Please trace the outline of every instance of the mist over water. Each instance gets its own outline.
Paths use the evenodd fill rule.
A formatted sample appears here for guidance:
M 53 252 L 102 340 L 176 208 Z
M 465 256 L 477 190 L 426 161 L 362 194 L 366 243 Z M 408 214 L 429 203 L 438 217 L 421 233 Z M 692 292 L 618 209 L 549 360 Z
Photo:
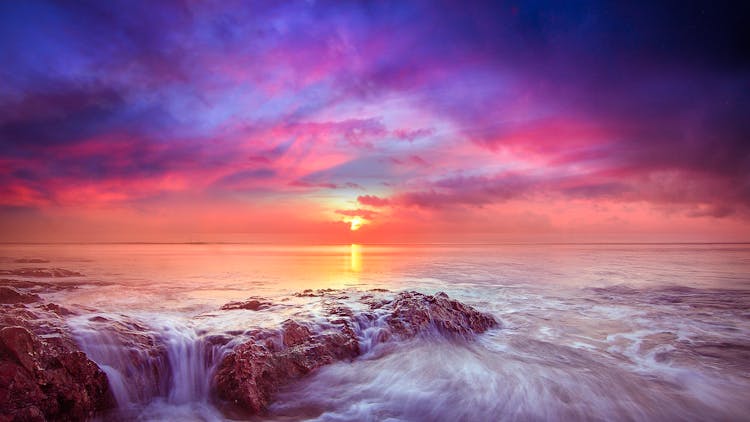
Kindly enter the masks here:
M 13 262 L 19 258 L 46 258 L 49 267 L 80 272 L 76 288 L 42 293 L 45 298 L 80 313 L 67 320 L 81 349 L 107 372 L 119 409 L 107 419 L 176 420 L 223 420 L 235 416 L 218 409 L 211 393 L 211 377 L 221 357 L 246 338 L 244 333 L 253 328 L 277 329 L 283 320 L 316 321 L 324 312 L 323 298 L 293 296 L 304 289 L 342 289 L 338 300 L 356 310 L 358 298 L 372 289 L 388 289 L 382 296 L 409 289 L 431 294 L 438 291 L 495 316 L 501 325 L 469 342 L 429 335 L 401 342 L 383 342 L 383 327 L 376 321 L 357 325 L 363 355 L 353 361 L 329 365 L 281 389 L 265 418 L 276 420 L 703 420 L 707 419 L 742 420 L 750 415 L 750 258 L 750 245 L 562 245 L 294 247 L 243 245 L 5 245 L 0 251 L 3 270 L 30 266 Z M 257 311 L 218 309 L 225 303 L 251 297 L 262 297 L 273 305 Z M 139 333 L 140 337 L 122 337 L 122 332 Z

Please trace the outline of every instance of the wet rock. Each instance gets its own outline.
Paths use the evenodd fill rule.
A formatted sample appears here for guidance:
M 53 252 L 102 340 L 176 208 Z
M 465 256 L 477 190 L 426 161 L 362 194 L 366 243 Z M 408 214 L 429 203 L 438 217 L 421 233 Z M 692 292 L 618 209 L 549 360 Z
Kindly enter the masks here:
M 0 286 L 0 303 L 5 304 L 30 303 L 40 301 L 41 299 L 38 295 L 34 294 L 26 293 L 12 287 Z
M 325 301 L 323 304 L 324 309 L 326 310 L 329 315 L 333 316 L 344 317 L 348 317 L 350 318 L 354 316 L 353 311 L 348 307 L 338 302 L 334 301 Z
M 52 303 L 46 303 L 41 306 L 42 308 L 43 309 L 47 311 L 52 312 L 60 316 L 70 316 L 75 314 L 75 313 L 59 305 Z
M 0 279 L 0 286 L 6 287 L 10 287 L 22 290 L 27 293 L 43 293 L 74 289 L 77 288 L 79 283 L 71 281 L 64 281 L 48 282 L 37 280 Z
M 311 338 L 312 334 L 310 330 L 306 327 L 297 323 L 296 321 L 288 320 L 283 323 L 283 344 L 287 347 L 291 347 L 303 344 L 306 341 Z
M 252 340 L 239 346 L 222 360 L 217 370 L 214 381 L 219 398 L 243 409 L 255 413 L 262 411 L 269 404 L 273 394 L 281 386 L 322 366 L 333 362 L 356 357 L 359 353 L 358 341 L 353 331 L 347 332 L 343 330 L 321 333 L 313 333 L 308 327 L 287 319 L 283 325 L 282 346 L 267 338 L 263 341 Z
M 53 420 L 82 420 L 93 417 L 96 412 L 111 407 L 113 403 L 106 376 L 96 364 L 90 360 L 70 342 L 61 337 L 43 338 L 22 326 L 5 326 L 0 329 L 0 420 L 36 421 Z
M 306 289 L 301 292 L 294 293 L 294 296 L 299 297 L 322 297 L 330 295 L 338 291 L 335 289 L 325 288 L 327 289 L 317 289 L 319 290 Z
M 497 321 L 490 315 L 478 311 L 471 307 L 449 298 L 446 294 L 441 292 L 434 295 L 426 295 L 415 292 L 403 292 L 398 294 L 392 302 L 382 307 L 391 313 L 386 319 L 388 324 L 396 335 L 403 337 L 410 337 L 427 332 L 433 327 L 443 334 L 459 335 L 465 337 L 484 332 L 497 325 Z
M 45 263 L 49 263 L 50 261 L 45 259 L 37 258 L 22 258 L 14 260 L 15 263 L 24 263 L 28 264 L 32 263 L 34 264 Z
M 272 303 L 263 300 L 259 298 L 249 298 L 248 300 L 239 302 L 231 302 L 226 304 L 221 307 L 221 310 L 240 310 L 240 309 L 256 311 L 266 309 L 270 307 Z
M 311 289 L 306 289 L 301 292 L 298 292 L 294 294 L 294 296 L 299 297 L 317 297 L 321 296 L 319 294 L 315 294 L 313 290 Z
M 374 321 L 377 317 L 372 313 L 355 314 L 350 308 L 328 301 L 323 303 L 332 319 L 322 326 L 309 326 L 290 320 L 282 323 L 281 342 L 277 341 L 278 334 L 261 330 L 249 333 L 251 340 L 237 347 L 222 359 L 215 374 L 214 383 L 218 398 L 244 411 L 254 413 L 262 412 L 269 404 L 275 392 L 282 386 L 323 366 L 334 362 L 353 359 L 361 353 L 357 332 L 354 328 L 356 320 Z M 378 311 L 386 314 L 388 327 L 399 338 L 408 338 L 434 329 L 443 334 L 466 336 L 483 332 L 498 324 L 493 317 L 449 298 L 443 292 L 432 296 L 412 292 L 406 292 L 397 295 L 393 300 L 385 301 Z M 387 341 L 394 338 L 389 331 L 384 330 L 380 340 Z M 310 290 L 306 290 L 300 294 L 306 296 L 318 294 Z M 319 291 L 320 295 L 330 293 Z
M 7 275 L 25 277 L 47 277 L 52 278 L 75 277 L 84 276 L 81 273 L 69 270 L 58 268 L 44 269 L 46 268 L 19 268 L 21 269 L 4 270 L 0 270 L 0 275 Z

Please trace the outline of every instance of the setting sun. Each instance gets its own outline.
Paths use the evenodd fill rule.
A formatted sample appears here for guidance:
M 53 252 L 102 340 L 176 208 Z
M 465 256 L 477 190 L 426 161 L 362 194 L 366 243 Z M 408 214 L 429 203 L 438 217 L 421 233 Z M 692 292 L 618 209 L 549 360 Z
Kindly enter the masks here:
M 350 223 L 350 230 L 352 231 L 356 231 L 360 228 L 361 228 L 364 223 L 364 219 L 358 216 L 355 216 L 351 218 Z

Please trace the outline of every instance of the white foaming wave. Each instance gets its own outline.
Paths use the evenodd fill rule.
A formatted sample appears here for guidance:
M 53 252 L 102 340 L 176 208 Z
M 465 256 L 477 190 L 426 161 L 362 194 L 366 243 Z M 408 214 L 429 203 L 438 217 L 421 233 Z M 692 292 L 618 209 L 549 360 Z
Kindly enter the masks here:
M 516 337 L 511 341 L 497 332 L 485 333 L 477 344 L 461 344 L 446 340 L 415 340 L 389 345 L 390 349 L 374 358 L 336 364 L 322 368 L 313 376 L 287 388 L 279 394 L 271 409 L 271 416 L 280 420 L 287 418 L 324 421 L 357 420 L 494 420 L 500 415 L 505 420 L 637 420 L 736 419 L 750 410 L 743 397 L 742 383 L 726 382 L 698 371 L 676 369 L 673 378 L 657 372 L 634 372 L 618 364 L 616 360 L 582 349 Z M 491 350 L 483 347 L 494 339 L 503 339 L 504 345 Z

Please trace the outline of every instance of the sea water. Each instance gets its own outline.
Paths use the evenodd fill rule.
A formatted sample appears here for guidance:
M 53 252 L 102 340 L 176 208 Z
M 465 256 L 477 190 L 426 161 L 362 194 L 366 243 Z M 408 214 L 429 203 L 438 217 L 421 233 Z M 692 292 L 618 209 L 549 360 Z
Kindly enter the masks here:
M 353 361 L 328 365 L 280 390 L 267 413 L 256 419 L 369 420 L 741 420 L 750 418 L 750 253 L 750 244 L 615 244 L 406 245 L 283 246 L 243 244 L 99 244 L 17 245 L 0 246 L 0 267 L 10 273 L 21 268 L 61 268 L 82 274 L 72 277 L 44 279 L 52 283 L 66 282 L 72 287 L 40 293 L 44 299 L 75 311 L 66 321 L 79 346 L 106 372 L 118 406 L 106 419 L 175 420 L 225 420 L 238 417 L 220 410 L 211 394 L 212 374 L 222 357 L 245 339 L 242 334 L 255 327 L 275 331 L 286 318 L 312 322 L 324 314 L 321 298 L 294 295 L 305 289 L 335 289 L 345 305 L 358 306 L 357 299 L 372 289 L 385 289 L 384 297 L 408 289 L 430 294 L 441 291 L 498 319 L 500 326 L 468 342 L 435 337 L 396 342 L 377 342 L 378 324 L 357 327 L 363 355 Z M 219 310 L 224 303 L 258 296 L 272 305 L 260 310 Z M 145 333 L 153 342 L 149 350 L 118 335 L 124 331 Z M 15 262 L 26 257 L 46 261 L 42 263 Z M 211 341 L 219 335 L 228 341 Z

